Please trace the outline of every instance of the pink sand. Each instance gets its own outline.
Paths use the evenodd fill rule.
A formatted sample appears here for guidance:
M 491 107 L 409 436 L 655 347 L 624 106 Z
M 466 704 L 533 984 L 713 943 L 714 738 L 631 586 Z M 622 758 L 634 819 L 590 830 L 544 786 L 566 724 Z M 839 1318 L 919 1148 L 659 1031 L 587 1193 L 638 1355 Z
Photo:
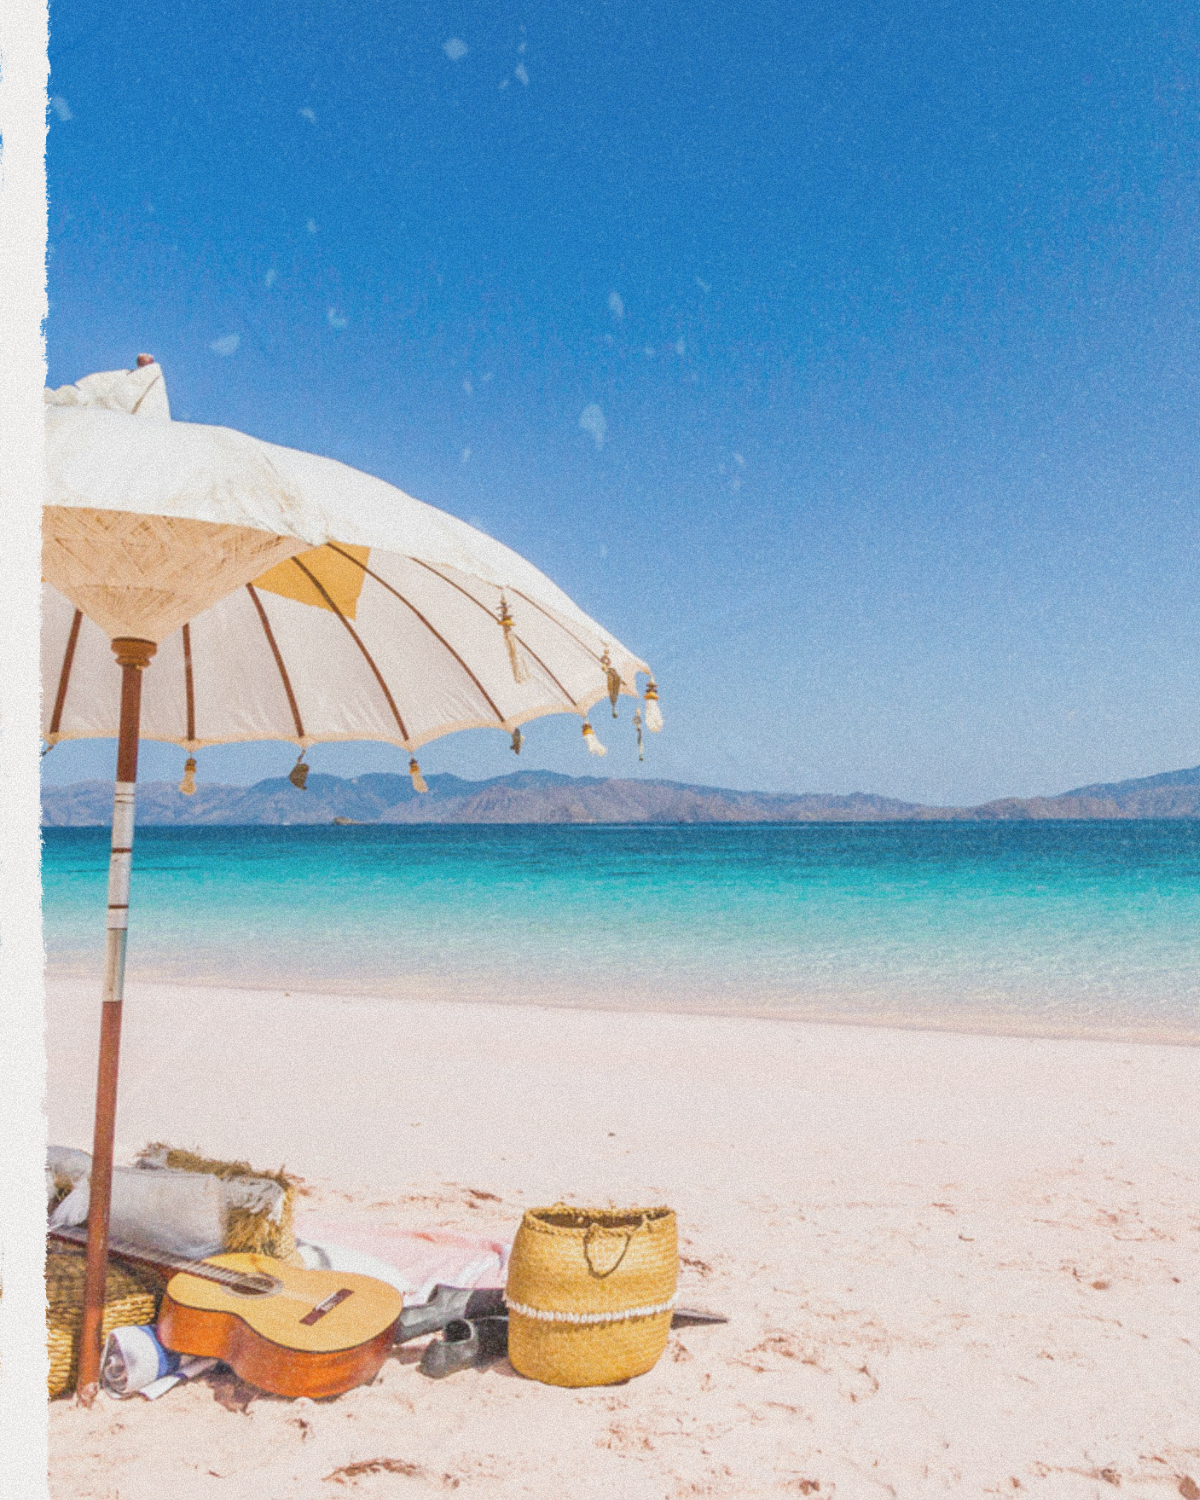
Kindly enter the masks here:
M 509 1239 L 525 1206 L 557 1201 L 672 1204 L 683 1241 L 682 1301 L 727 1311 L 729 1325 L 677 1331 L 655 1371 L 622 1387 L 564 1392 L 519 1379 L 506 1363 L 433 1383 L 418 1374 L 411 1345 L 396 1352 L 375 1384 L 324 1404 L 258 1398 L 244 1411 L 227 1410 L 204 1380 L 153 1402 L 52 1405 L 52 1494 L 64 1500 L 152 1500 L 242 1496 L 273 1500 L 462 1494 L 483 1500 L 650 1497 L 1039 1495 L 1047 1497 L 1175 1496 L 1200 1479 L 1200 1167 L 1196 1153 L 1200 1049 L 1097 1041 L 1031 1039 L 707 1017 L 412 1003 L 131 985 L 127 1002 L 118 1155 L 158 1138 L 296 1171 L 309 1183 L 311 1212 L 366 1227 L 441 1227 Z M 88 1147 L 97 1010 L 94 986 L 65 981 L 49 987 L 50 1139 Z

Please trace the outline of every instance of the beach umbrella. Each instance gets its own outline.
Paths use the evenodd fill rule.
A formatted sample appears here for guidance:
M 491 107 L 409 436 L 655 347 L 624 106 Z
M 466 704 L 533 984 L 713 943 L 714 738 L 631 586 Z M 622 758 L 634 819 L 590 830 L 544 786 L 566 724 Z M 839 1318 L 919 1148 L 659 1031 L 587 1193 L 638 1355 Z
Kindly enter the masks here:
M 593 753 L 605 753 L 587 713 L 604 698 L 616 717 L 620 695 L 644 696 L 632 722 L 641 748 L 642 729 L 661 727 L 656 689 L 647 667 L 525 559 L 483 533 L 381 481 L 330 459 L 276 446 L 230 429 L 172 421 L 161 367 L 140 355 L 137 370 L 99 373 L 46 394 L 46 493 L 43 517 L 43 732 L 47 747 L 75 737 L 118 739 L 79 1390 L 87 1398 L 98 1379 L 139 741 L 146 738 L 175 743 L 187 754 L 181 791 L 194 791 L 197 752 L 207 745 L 246 740 L 292 740 L 300 754 L 291 779 L 303 789 L 308 746 L 323 740 L 383 740 L 409 751 L 414 786 L 425 790 L 415 752 L 428 741 L 463 728 L 499 728 L 519 752 L 522 723 L 558 711 L 582 716 L 582 740 Z

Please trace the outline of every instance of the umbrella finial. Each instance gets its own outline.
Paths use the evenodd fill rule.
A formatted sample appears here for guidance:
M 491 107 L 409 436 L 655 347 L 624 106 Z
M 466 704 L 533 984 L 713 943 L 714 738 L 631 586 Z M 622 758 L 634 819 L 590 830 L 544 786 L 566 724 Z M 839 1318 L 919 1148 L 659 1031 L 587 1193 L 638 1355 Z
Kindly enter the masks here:
M 147 353 L 138 353 L 136 362 L 138 368 L 144 368 L 152 364 L 156 363 L 155 357 Z

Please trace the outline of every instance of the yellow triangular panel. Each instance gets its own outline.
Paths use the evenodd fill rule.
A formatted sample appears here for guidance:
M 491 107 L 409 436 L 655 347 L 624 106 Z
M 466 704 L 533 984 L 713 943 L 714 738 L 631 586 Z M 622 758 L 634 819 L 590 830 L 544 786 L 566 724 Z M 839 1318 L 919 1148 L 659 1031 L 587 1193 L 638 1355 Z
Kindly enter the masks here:
M 331 605 L 322 593 L 322 588 L 338 611 L 348 619 L 354 619 L 370 548 L 339 543 L 336 549 L 328 544 L 302 553 L 275 566 L 254 580 L 254 587 L 308 605 L 329 609 Z

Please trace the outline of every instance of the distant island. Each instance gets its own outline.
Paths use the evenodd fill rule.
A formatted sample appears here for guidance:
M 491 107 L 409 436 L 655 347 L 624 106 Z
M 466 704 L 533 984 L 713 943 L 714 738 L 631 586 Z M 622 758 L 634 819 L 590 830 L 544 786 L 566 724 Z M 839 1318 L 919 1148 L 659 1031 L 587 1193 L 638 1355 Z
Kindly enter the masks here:
M 171 782 L 147 782 L 138 788 L 138 818 L 140 825 L 224 825 L 483 823 L 630 824 L 929 821 L 991 821 L 1200 818 L 1200 771 L 1199 767 L 1133 780 L 1081 787 L 1055 796 L 999 800 L 968 808 L 931 807 L 860 792 L 843 795 L 822 793 L 780 794 L 735 791 L 666 781 L 580 777 L 530 770 L 475 783 L 447 773 L 428 776 L 428 794 L 416 794 L 407 775 L 372 773 L 348 779 L 314 772 L 301 792 L 284 777 L 265 779 L 249 787 L 199 783 L 195 795 L 185 798 Z M 45 827 L 107 826 L 111 819 L 112 783 L 98 780 L 42 787 L 42 820 Z

